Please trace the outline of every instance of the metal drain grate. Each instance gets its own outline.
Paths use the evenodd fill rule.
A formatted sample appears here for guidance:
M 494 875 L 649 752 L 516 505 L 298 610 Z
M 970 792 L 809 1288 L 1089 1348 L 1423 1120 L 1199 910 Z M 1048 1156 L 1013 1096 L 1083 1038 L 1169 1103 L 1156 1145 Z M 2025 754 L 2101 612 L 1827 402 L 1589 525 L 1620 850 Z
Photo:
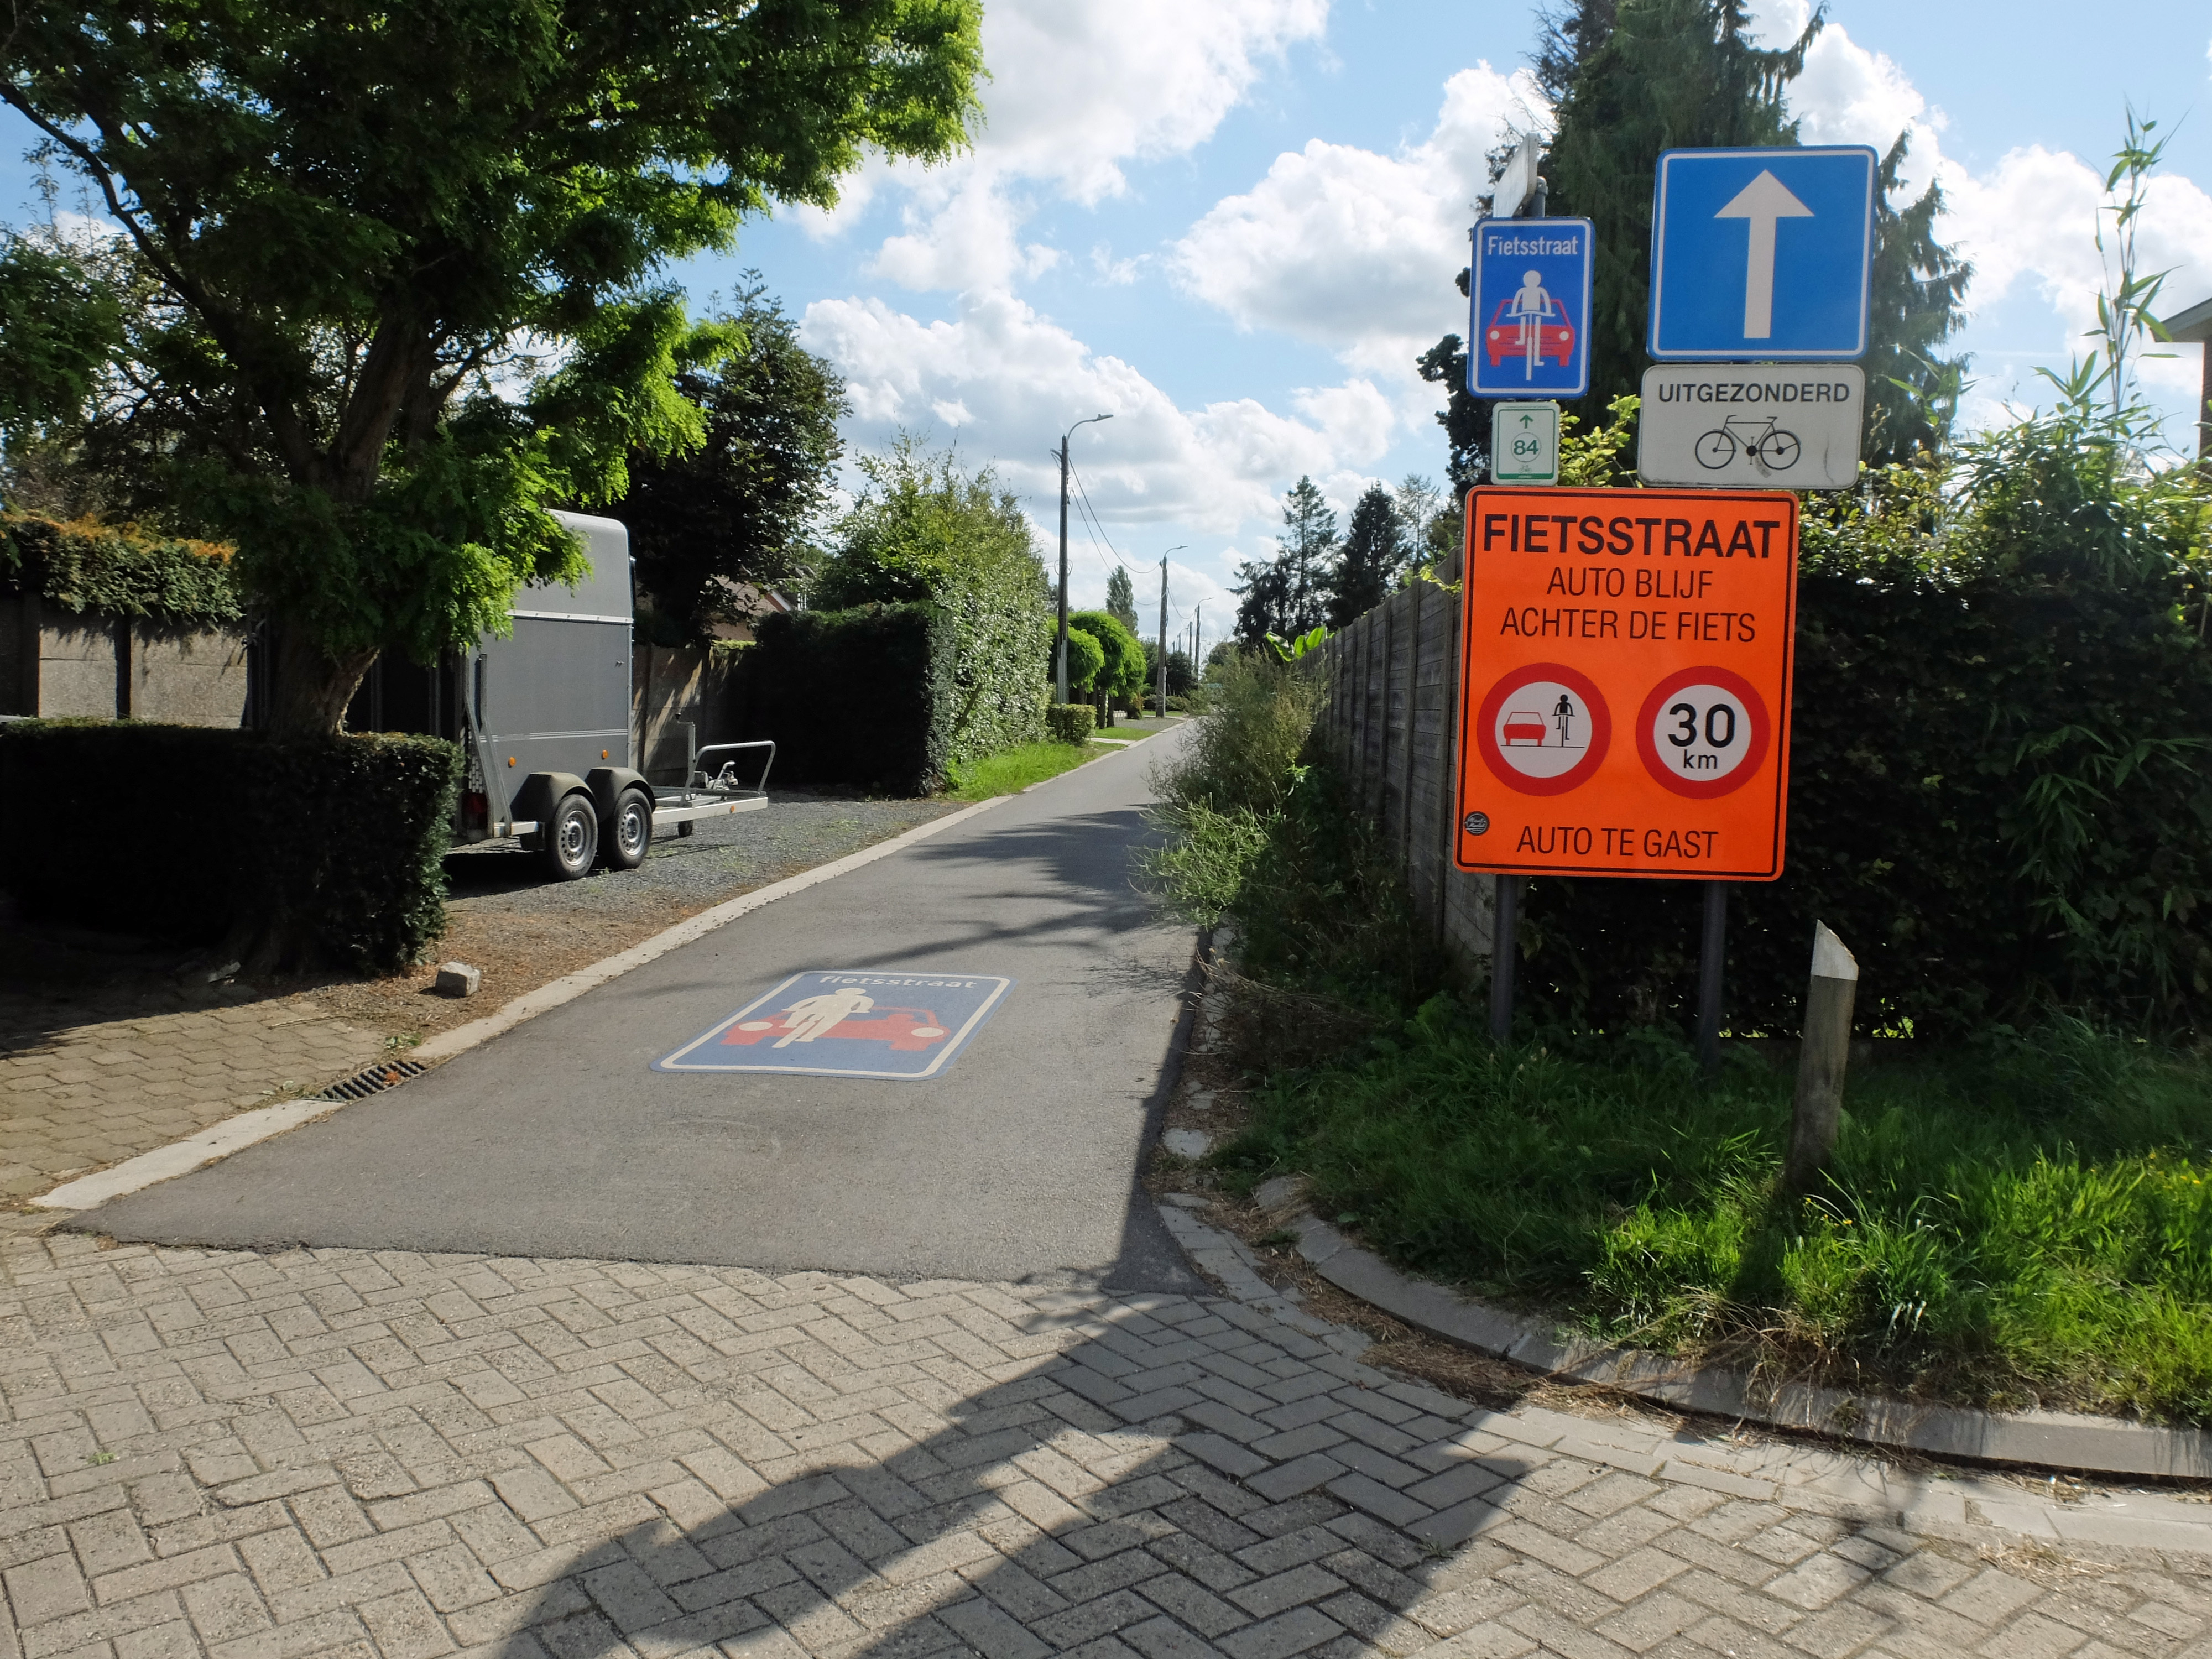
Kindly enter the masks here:
M 358 1100 L 392 1087 L 427 1070 L 424 1066 L 406 1059 L 395 1059 L 378 1065 L 319 1091 L 313 1098 L 346 1101 Z

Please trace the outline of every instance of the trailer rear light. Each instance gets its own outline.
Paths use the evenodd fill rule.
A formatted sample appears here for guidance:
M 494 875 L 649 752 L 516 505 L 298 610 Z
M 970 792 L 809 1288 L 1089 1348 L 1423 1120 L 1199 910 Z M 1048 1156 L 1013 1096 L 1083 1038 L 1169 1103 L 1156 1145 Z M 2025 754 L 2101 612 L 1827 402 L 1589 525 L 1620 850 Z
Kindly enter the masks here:
M 462 816 L 465 834 L 481 836 L 488 833 L 489 823 L 488 797 L 484 793 L 471 791 L 465 793 L 462 798 Z

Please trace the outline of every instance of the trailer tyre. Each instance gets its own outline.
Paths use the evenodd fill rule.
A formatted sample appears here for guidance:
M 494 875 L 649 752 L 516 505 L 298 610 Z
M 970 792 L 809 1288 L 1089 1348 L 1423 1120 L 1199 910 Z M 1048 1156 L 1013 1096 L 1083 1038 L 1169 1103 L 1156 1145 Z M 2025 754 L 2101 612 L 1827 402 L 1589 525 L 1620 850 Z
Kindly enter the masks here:
M 588 873 L 596 860 L 599 845 L 599 823 L 589 795 L 571 793 L 558 803 L 541 831 L 542 858 L 550 873 L 557 880 L 574 880 Z
M 605 826 L 601 856 L 610 868 L 633 869 L 645 860 L 652 842 L 653 802 L 645 792 L 633 787 L 624 789 L 617 795 L 612 813 Z

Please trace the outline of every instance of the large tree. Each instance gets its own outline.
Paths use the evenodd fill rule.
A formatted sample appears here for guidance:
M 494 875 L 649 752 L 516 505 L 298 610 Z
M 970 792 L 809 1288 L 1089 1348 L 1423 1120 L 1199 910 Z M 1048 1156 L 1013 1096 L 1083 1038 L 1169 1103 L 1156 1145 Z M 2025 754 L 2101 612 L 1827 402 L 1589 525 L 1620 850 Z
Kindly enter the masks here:
M 866 150 L 936 159 L 963 143 L 981 68 L 979 0 L 762 0 L 732 7 L 572 0 L 87 0 L 17 11 L 0 49 L 0 92 L 97 191 L 160 301 L 124 364 L 119 404 L 142 417 L 143 475 L 174 517 L 238 544 L 240 572 L 279 641 L 273 723 L 287 730 L 331 730 L 378 651 L 397 647 L 420 659 L 500 627 L 518 585 L 576 573 L 582 556 L 542 508 L 618 498 L 632 451 L 680 452 L 702 439 L 702 420 L 671 383 L 735 343 L 727 332 L 691 330 L 675 293 L 650 286 L 665 261 L 730 244 L 742 218 L 778 201 L 824 204 Z M 521 343 L 560 365 L 521 396 L 489 380 Z
M 1133 637 L 1142 637 L 1135 607 L 1133 580 L 1127 568 L 1117 564 L 1109 574 L 1105 611 L 1121 623 Z
M 1589 218 L 1595 226 L 1596 263 L 1589 321 L 1590 409 L 1602 410 L 1618 395 L 1638 392 L 1644 367 L 1656 157 L 1668 148 L 1795 145 L 1798 131 L 1784 98 L 1824 19 L 1817 10 L 1796 41 L 1781 50 L 1753 46 L 1747 0 L 1620 0 L 1616 7 L 1587 3 L 1545 40 L 1538 62 L 1553 78 L 1570 76 L 1555 101 L 1557 125 L 1546 171 L 1550 185 L 1548 212 Z
M 1875 465 L 1906 459 L 1917 450 L 1940 450 L 1948 440 L 1965 380 L 1966 356 L 1943 357 L 1938 349 L 1964 322 L 1964 298 L 1972 268 L 1934 239 L 1933 226 L 1943 206 L 1940 185 L 1932 180 L 1919 198 L 1899 208 L 1891 202 L 1909 145 L 1909 134 L 1900 135 L 1881 161 L 1870 302 L 1871 348 L 1864 362 L 1868 380 L 1868 410 L 1863 454 Z
M 817 609 L 839 609 L 878 603 L 927 602 L 950 616 L 955 637 L 952 757 L 963 761 L 1042 737 L 1052 634 L 1047 580 L 1025 513 L 988 466 L 970 472 L 951 450 L 932 453 L 903 433 L 887 453 L 859 458 L 865 484 L 851 508 L 835 526 L 834 542 L 806 595 Z
M 1547 167 L 1548 213 L 1590 217 L 1596 226 L 1597 266 L 1590 322 L 1592 425 L 1616 396 L 1638 391 L 1645 356 L 1652 206 L 1657 156 L 1664 149 L 1796 144 L 1799 137 L 1785 95 L 1825 18 L 1817 8 L 1796 41 L 1774 51 L 1751 45 L 1745 0 L 1576 0 L 1545 15 L 1532 70 L 1558 121 Z M 1873 274 L 1866 459 L 1877 465 L 1943 441 L 1963 383 L 1964 360 L 1942 358 L 1937 349 L 1960 325 L 1969 269 L 1933 237 L 1942 198 L 1934 185 L 1907 204 L 1893 203 L 1907 142 L 1901 135 L 1881 165 Z M 1423 378 L 1447 387 L 1447 405 L 1437 416 L 1446 429 L 1449 472 L 1462 495 L 1486 466 L 1488 405 L 1467 394 L 1464 343 L 1449 334 L 1418 360 Z
M 26 236 L 0 230 L 0 465 L 11 464 L 19 450 L 54 426 L 73 421 L 88 403 L 123 336 L 120 301 L 70 247 L 50 234 Z
M 693 452 L 660 456 L 642 450 L 630 458 L 629 493 L 610 509 L 629 526 L 640 587 L 650 595 L 654 611 L 685 639 L 704 638 L 717 623 L 750 615 L 747 591 L 803 586 L 812 570 L 811 526 L 829 501 L 842 448 L 836 422 L 848 406 L 842 380 L 832 366 L 800 346 L 793 324 L 756 280 L 739 295 L 737 309 L 720 321 L 735 330 L 742 342 L 715 367 L 679 374 L 676 391 L 701 411 L 705 441 Z
M 1407 536 L 1389 493 L 1380 484 L 1371 485 L 1355 503 L 1337 560 L 1330 573 L 1326 620 L 1332 629 L 1340 629 L 1377 605 L 1389 594 L 1406 562 Z

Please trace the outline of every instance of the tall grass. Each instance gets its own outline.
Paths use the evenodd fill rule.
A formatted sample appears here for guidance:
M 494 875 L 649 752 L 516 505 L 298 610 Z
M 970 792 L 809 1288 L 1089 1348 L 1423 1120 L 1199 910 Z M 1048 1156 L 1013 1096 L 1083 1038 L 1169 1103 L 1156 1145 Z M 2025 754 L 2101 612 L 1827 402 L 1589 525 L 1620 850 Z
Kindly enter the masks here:
M 1175 761 L 1155 769 L 1153 822 L 1167 832 L 1159 848 L 1139 856 L 1139 878 L 1176 913 L 1209 927 L 1230 918 L 1239 926 L 1238 967 L 1255 994 L 1271 985 L 1342 1003 L 1353 1011 L 1401 1018 L 1443 982 L 1445 970 L 1439 946 L 1414 917 L 1396 862 L 1314 743 L 1315 723 L 1326 694 L 1326 681 L 1311 669 L 1252 654 L 1222 665 L 1206 708 Z
M 951 799 L 975 801 L 1012 793 L 1115 750 L 1111 745 L 1094 744 L 1073 744 L 1052 739 L 1013 746 L 974 760 L 948 763 L 944 793 Z
M 1702 1079 L 1686 1048 L 1658 1033 L 1502 1049 L 1457 1006 L 1440 998 L 1355 1060 L 1275 1080 L 1262 1091 L 1254 1128 L 1220 1156 L 1225 1170 L 1250 1180 L 1273 1168 L 1306 1170 L 1330 1212 L 1352 1217 L 1370 1243 L 1400 1261 L 1492 1295 L 1560 1306 L 1592 1332 L 1685 1352 L 1750 1356 L 1786 1369 L 1996 1404 L 2035 1401 L 2212 1424 L 2212 1071 L 2201 1060 L 2110 1038 L 2073 1021 L 1931 1061 L 1872 1067 L 1856 1079 L 1830 1181 L 1811 1199 L 1792 1199 L 1778 1182 L 1791 1080 L 1756 1060 L 1735 1061 L 1717 1085 Z

